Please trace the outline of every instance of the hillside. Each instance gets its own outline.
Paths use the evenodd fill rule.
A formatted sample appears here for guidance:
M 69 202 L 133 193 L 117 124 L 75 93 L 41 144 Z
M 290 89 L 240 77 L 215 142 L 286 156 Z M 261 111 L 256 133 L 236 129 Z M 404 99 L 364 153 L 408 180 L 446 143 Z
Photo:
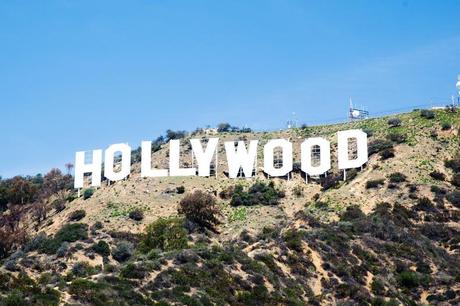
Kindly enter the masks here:
M 341 124 L 306 127 L 273 132 L 221 133 L 212 136 L 220 139 L 217 175 L 208 178 L 192 177 L 141 178 L 139 162 L 128 179 L 85 192 L 85 196 L 76 199 L 74 190 L 63 191 L 67 200 L 56 210 L 57 194 L 51 194 L 44 202 L 46 217 L 36 223 L 31 203 L 18 226 L 27 232 L 28 240 L 4 259 L 0 274 L 1 304 L 14 305 L 27 303 L 38 305 L 74 304 L 79 305 L 328 305 L 379 305 L 460 304 L 460 135 L 460 113 L 445 110 L 415 112 Z M 300 161 L 300 144 L 306 137 L 326 137 L 332 144 L 332 168 L 326 179 L 305 181 L 300 172 L 294 172 L 292 179 L 267 179 L 259 168 L 255 178 L 227 179 L 223 141 L 256 139 L 260 140 L 258 160 L 261 167 L 263 145 L 268 139 L 287 138 L 294 144 L 294 161 Z M 345 181 L 336 166 L 336 131 L 361 128 L 368 133 L 370 157 L 364 169 L 349 170 Z M 206 196 L 211 196 L 219 222 L 204 227 L 178 212 L 180 202 L 189 197 L 191 201 L 198 201 Z M 199 132 L 181 139 L 184 165 L 192 163 L 188 138 L 211 137 Z M 165 144 L 151 156 L 158 167 L 167 167 L 169 145 Z M 195 191 L 203 191 L 201 196 L 190 197 Z

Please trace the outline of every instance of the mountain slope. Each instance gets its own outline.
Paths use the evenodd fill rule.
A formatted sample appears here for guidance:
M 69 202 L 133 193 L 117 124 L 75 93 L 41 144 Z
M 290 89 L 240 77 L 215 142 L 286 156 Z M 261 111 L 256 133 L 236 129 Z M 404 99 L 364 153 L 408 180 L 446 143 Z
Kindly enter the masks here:
M 343 124 L 293 129 L 284 131 L 256 133 L 220 133 L 218 176 L 206 178 L 194 177 L 140 178 L 138 162 L 133 166 L 134 172 L 128 179 L 109 185 L 105 184 L 86 200 L 82 197 L 67 203 L 64 210 L 57 212 L 52 209 L 50 197 L 48 218 L 40 226 L 30 221 L 23 221 L 31 236 L 41 233 L 4 261 L 2 274 L 4 302 L 24 299 L 40 304 L 68 303 L 73 304 L 123 305 L 174 304 L 203 305 L 358 304 L 388 305 L 425 303 L 454 304 L 460 301 L 460 268 L 458 264 L 460 243 L 458 188 L 455 178 L 458 171 L 460 114 L 439 109 L 435 113 L 415 111 L 410 113 Z M 270 139 L 287 137 L 294 145 L 294 159 L 298 162 L 300 144 L 306 137 L 321 136 L 331 141 L 333 168 L 327 178 L 306 183 L 299 172 L 294 173 L 291 180 L 265 178 L 261 170 L 253 179 L 228 179 L 223 172 L 226 168 L 223 147 L 223 141 L 260 139 L 258 158 L 261 165 L 263 143 Z M 349 170 L 345 182 L 336 165 L 336 131 L 360 127 L 369 134 L 369 163 L 363 169 Z M 203 229 L 177 215 L 179 202 L 193 190 L 203 190 L 215 196 L 222 214 L 216 230 Z M 238 195 L 234 187 L 241 184 L 245 196 L 251 186 L 258 182 L 259 193 L 270 187 L 269 180 L 280 195 L 268 205 L 262 201 L 250 206 L 231 206 L 232 200 Z M 168 145 L 164 146 L 152 155 L 157 167 L 167 167 Z M 153 223 L 157 225 L 149 231 L 155 237 L 162 237 L 162 243 L 146 249 L 146 228 Z M 188 138 L 182 140 L 183 164 L 191 164 Z M 128 217 L 130 212 L 141 210 L 144 216 L 140 222 Z M 76 221 L 69 222 L 69 217 L 77 215 Z M 194 138 L 207 136 L 198 133 Z

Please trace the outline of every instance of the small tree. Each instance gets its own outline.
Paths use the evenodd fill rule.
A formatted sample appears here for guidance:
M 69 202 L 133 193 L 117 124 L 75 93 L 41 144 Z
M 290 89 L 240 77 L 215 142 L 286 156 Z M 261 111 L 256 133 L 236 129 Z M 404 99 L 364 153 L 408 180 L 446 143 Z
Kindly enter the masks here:
M 220 210 L 217 206 L 215 197 L 210 194 L 204 192 L 200 190 L 197 190 L 192 193 L 187 194 L 180 202 L 178 210 L 179 214 L 183 214 L 188 220 L 193 222 L 204 228 L 206 228 L 215 231 L 215 226 L 221 223 L 218 218 L 221 214 Z

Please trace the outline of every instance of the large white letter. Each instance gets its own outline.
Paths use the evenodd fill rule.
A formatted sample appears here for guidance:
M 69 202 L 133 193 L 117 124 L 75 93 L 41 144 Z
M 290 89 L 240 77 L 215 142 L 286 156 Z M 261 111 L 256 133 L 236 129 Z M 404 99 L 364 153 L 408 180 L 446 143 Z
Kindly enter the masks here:
M 310 175 L 320 175 L 326 172 L 331 168 L 330 148 L 330 143 L 326 139 L 319 137 L 315 137 L 305 140 L 301 145 L 301 170 Z M 319 152 L 314 152 L 315 154 L 319 154 L 319 165 L 313 166 L 312 163 L 312 156 L 313 158 L 312 150 L 314 146 L 319 146 Z
M 210 176 L 210 166 L 212 158 L 215 152 L 217 154 L 216 150 L 218 142 L 218 138 L 209 138 L 205 152 L 202 147 L 201 140 L 199 139 L 191 139 L 192 149 L 196 158 L 198 166 L 198 176 Z
M 168 170 L 166 169 L 152 169 L 151 153 L 152 143 L 151 141 L 142 141 L 141 146 L 141 177 L 161 177 L 168 176 Z
M 354 129 L 356 130 L 338 131 L 338 165 L 339 169 L 357 168 L 361 166 L 368 161 L 368 153 L 367 138 L 367 134 L 360 130 Z M 353 138 L 356 139 L 357 158 L 350 160 L 348 154 L 349 147 L 348 140 Z
M 116 181 L 121 180 L 125 178 L 130 174 L 131 168 L 131 148 L 129 145 L 121 143 L 122 144 L 114 144 L 108 147 L 105 152 L 105 157 L 104 176 L 108 179 L 112 181 Z M 121 169 L 117 172 L 114 171 L 114 158 L 116 152 L 121 152 Z
M 258 140 L 251 140 L 249 146 L 249 154 L 246 148 L 244 141 L 238 141 L 238 145 L 236 151 L 234 142 L 225 142 L 225 146 L 228 166 L 229 174 L 229 178 L 237 178 L 240 168 L 243 168 L 244 175 L 251 178 L 254 167 L 256 167 L 255 163 L 257 151 Z
M 275 177 L 282 176 L 286 175 L 293 170 L 292 143 L 285 139 L 275 139 L 267 142 L 267 143 L 264 147 L 264 171 L 269 175 Z M 282 168 L 274 168 L 274 149 L 279 146 L 282 150 Z
M 83 151 L 76 152 L 75 165 L 75 169 L 74 188 L 82 188 L 84 183 L 84 173 L 91 173 L 92 177 L 91 182 L 92 186 L 97 187 L 101 185 L 102 156 L 102 150 L 93 150 L 92 155 L 92 164 L 85 164 L 85 152 Z
M 170 140 L 170 150 L 169 154 L 170 158 L 170 175 L 173 176 L 192 176 L 196 175 L 196 168 L 180 168 L 180 140 Z

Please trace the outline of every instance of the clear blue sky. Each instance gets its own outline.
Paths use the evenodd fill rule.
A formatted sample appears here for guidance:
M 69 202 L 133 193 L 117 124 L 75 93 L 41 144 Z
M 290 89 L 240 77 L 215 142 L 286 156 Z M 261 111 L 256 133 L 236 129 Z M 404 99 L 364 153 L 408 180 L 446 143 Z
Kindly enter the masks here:
M 446 104 L 455 91 L 456 76 L 460 73 L 460 1 L 245 1 L 0 1 L 0 88 L 1 130 L 0 173 L 3 177 L 43 172 L 73 160 L 75 151 L 103 148 L 112 143 L 129 142 L 134 148 L 143 140 L 154 139 L 168 129 L 192 129 L 225 121 L 259 130 L 281 128 L 295 111 L 300 122 L 321 123 L 345 116 L 349 97 L 356 103 L 367 106 L 373 113 L 427 103 Z

